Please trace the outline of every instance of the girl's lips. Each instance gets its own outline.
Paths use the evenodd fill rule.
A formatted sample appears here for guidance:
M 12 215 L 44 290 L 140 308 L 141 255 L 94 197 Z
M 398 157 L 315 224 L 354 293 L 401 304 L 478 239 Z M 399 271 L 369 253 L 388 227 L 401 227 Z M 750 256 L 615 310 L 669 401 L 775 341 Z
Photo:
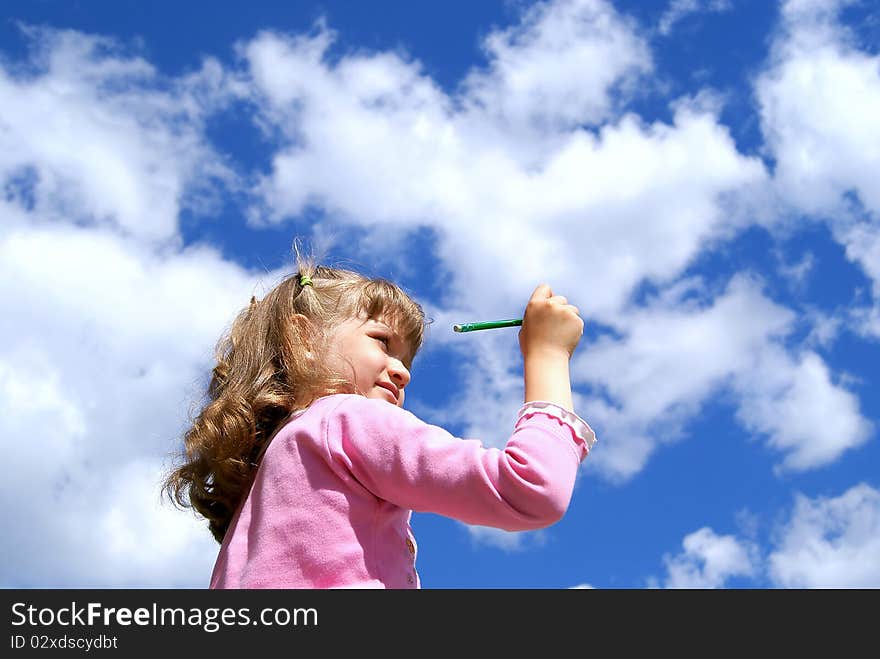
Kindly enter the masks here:
M 388 383 L 379 383 L 376 385 L 390 392 L 396 404 L 399 399 L 399 391 L 397 387 L 392 384 Z

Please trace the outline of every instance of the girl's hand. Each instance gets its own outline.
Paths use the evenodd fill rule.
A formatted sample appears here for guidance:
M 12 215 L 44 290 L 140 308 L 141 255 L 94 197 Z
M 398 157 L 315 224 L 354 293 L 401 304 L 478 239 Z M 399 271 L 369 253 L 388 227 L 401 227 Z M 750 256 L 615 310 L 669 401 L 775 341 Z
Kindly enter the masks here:
M 570 359 L 582 335 L 584 323 L 580 317 L 578 308 L 569 304 L 564 296 L 554 294 L 548 284 L 540 284 L 535 290 L 528 301 L 523 318 L 523 323 L 519 333 L 520 348 L 524 358 L 565 355 L 566 360 Z

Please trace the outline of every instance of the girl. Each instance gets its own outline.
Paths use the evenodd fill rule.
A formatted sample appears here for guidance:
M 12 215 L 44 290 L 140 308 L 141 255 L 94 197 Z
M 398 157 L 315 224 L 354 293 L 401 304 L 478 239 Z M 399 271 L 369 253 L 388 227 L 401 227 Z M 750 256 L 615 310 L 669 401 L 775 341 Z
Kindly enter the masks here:
M 439 513 L 468 523 L 512 530 L 538 529 L 558 522 L 568 507 L 579 465 L 595 442 L 594 432 L 574 413 L 567 365 L 584 329 L 577 309 L 543 283 L 535 289 L 526 307 L 519 338 L 524 364 L 525 402 L 504 449 L 486 448 L 476 439 L 460 439 L 402 409 L 412 361 L 422 342 L 425 319 L 422 308 L 395 284 L 348 271 L 301 262 L 299 273 L 284 280 L 262 300 L 252 299 L 220 342 L 207 403 L 185 435 L 186 461 L 168 477 L 164 488 L 179 505 L 190 505 L 208 520 L 210 530 L 221 546 L 210 582 L 210 588 L 419 588 L 420 582 L 415 567 L 416 543 L 409 525 L 412 510 Z

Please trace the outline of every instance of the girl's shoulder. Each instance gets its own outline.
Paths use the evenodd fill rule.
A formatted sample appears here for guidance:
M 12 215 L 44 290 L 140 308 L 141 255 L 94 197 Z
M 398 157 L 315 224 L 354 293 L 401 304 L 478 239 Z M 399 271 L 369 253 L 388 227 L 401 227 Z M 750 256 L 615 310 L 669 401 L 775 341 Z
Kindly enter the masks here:
M 318 419 L 340 413 L 353 414 L 365 414 L 371 417 L 393 417 L 402 415 L 409 416 L 413 415 L 409 411 L 391 404 L 385 400 L 371 399 L 359 394 L 341 393 L 325 395 L 317 399 L 304 409 L 291 413 L 291 419 L 298 418 Z
M 360 438 L 368 438 L 372 441 L 384 438 L 397 440 L 402 436 L 408 436 L 411 432 L 421 430 L 427 424 L 409 411 L 382 400 L 368 398 L 359 394 L 332 394 L 318 398 L 307 407 L 293 412 L 278 433 L 283 444 L 289 441 L 306 441 L 307 436 L 320 443 L 326 438 L 345 438 L 350 441 L 356 441 Z
M 332 394 L 317 398 L 304 408 L 294 409 L 279 426 L 272 440 L 272 444 L 286 444 L 298 437 L 302 440 L 310 436 L 316 440 L 324 434 L 327 426 L 339 412 L 342 405 L 347 402 L 349 406 L 358 405 L 358 399 L 364 399 L 364 397 L 356 394 Z

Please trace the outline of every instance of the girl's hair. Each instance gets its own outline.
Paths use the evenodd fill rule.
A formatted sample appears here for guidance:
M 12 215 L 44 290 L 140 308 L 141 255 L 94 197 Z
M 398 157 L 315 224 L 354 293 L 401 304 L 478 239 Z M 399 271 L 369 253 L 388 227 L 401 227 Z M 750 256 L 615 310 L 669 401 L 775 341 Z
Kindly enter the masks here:
M 312 261 L 300 259 L 299 272 L 284 279 L 260 301 L 253 297 L 249 306 L 239 313 L 228 331 L 217 344 L 215 365 L 206 396 L 208 400 L 184 435 L 183 463 L 166 477 L 163 490 L 179 507 L 191 507 L 207 519 L 214 538 L 221 544 L 229 523 L 251 483 L 262 455 L 275 433 L 294 409 L 301 409 L 325 394 L 354 392 L 351 379 L 329 369 L 323 360 L 335 327 L 344 320 L 360 316 L 382 319 L 399 333 L 409 347 L 407 367 L 421 345 L 426 322 L 422 308 L 398 286 L 386 280 L 370 278 L 352 271 L 315 265 Z

